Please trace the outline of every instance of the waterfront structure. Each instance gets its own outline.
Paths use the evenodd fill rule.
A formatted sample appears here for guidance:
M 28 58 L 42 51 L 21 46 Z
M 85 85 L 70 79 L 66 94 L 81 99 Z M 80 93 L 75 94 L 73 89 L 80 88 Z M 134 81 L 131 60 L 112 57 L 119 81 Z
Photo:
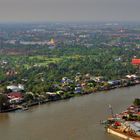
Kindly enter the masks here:
M 24 90 L 24 86 L 20 84 L 17 85 L 19 86 L 13 85 L 7 86 L 7 89 L 15 92 L 19 91 Z
M 137 67 L 138 69 L 138 73 L 140 73 L 140 59 L 137 59 L 136 58 L 132 59 L 132 63 L 131 61 L 132 65 L 133 65 Z
M 139 140 L 140 138 L 135 136 L 130 136 L 119 131 L 115 130 L 112 128 L 107 128 L 107 132 L 111 134 L 115 135 L 121 138 L 128 140 Z
M 101 122 L 105 125 L 105 127 L 107 132 L 122 138 L 124 139 L 131 140 L 140 140 L 140 119 L 139 121 L 140 115 L 140 109 L 139 105 L 132 105 L 130 106 L 124 111 L 119 114 L 114 115 L 114 113 L 111 118 L 109 118 L 107 119 L 109 120 Z M 135 99 L 135 103 L 136 101 L 137 100 L 139 99 Z

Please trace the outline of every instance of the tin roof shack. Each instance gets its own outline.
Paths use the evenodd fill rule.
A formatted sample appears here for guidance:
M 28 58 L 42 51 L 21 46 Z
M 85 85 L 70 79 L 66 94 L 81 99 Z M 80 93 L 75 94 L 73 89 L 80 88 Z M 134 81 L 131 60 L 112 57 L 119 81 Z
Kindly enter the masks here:
M 130 127 L 130 129 L 134 130 L 137 135 L 140 136 L 140 122 L 134 122 L 136 121 L 132 122 L 133 121 L 129 122 L 128 123 Z
M 110 87 L 114 87 L 114 88 L 119 86 L 120 84 L 121 86 L 121 80 L 111 80 L 107 82 L 110 86 Z
M 7 86 L 7 90 L 9 90 L 13 92 L 17 92 L 25 90 L 24 89 L 24 85 L 18 84 L 18 86 L 14 85 Z
M 83 90 L 81 86 L 76 86 L 74 92 L 76 94 L 82 94 L 83 92 Z
M 133 74 L 131 75 L 126 75 L 126 78 L 130 81 L 132 82 L 130 83 L 139 84 L 140 82 L 140 76 L 135 75 L 137 74 Z
M 9 103 L 12 104 L 17 104 L 22 103 L 23 99 L 23 94 L 19 92 L 10 92 L 12 93 L 8 93 L 7 96 L 9 100 Z
M 48 92 L 46 92 L 46 96 L 47 95 L 49 100 L 52 101 L 60 100 L 61 98 L 60 94 L 56 93 Z

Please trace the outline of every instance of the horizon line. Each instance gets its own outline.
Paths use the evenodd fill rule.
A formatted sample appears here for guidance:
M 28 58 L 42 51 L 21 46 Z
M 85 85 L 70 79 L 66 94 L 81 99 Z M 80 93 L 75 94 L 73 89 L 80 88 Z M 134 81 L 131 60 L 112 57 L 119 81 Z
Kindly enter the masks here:
M 118 20 L 118 21 L 116 20 L 112 21 L 114 20 L 110 21 L 112 20 L 108 21 L 99 21 L 101 20 L 93 21 L 89 21 L 91 20 L 87 21 L 82 20 L 80 21 L 52 21 L 51 20 L 49 21 L 50 20 L 46 21 L 41 20 L 43 21 L 0 21 L 0 24 L 37 24 L 41 23 L 39 24 L 52 23 L 140 23 L 140 20 L 135 21 L 131 20 L 126 20 L 122 21 Z

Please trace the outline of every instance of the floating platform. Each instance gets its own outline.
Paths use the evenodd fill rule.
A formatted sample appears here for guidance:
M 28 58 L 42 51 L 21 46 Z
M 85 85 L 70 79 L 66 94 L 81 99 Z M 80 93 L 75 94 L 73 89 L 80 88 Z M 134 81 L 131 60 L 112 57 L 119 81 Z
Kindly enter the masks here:
M 115 135 L 123 139 L 130 140 L 140 140 L 140 136 L 134 135 L 132 135 L 132 136 L 126 133 L 124 133 L 120 131 L 117 129 L 112 128 L 108 127 L 107 130 L 108 133 Z

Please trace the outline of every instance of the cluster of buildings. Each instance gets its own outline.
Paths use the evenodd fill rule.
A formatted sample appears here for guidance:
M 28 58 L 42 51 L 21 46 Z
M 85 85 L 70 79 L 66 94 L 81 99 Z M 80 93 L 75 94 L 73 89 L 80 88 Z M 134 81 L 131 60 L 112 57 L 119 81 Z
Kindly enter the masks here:
M 6 87 L 8 88 L 6 88 L 8 92 L 6 95 L 7 95 L 8 99 L 10 104 L 17 104 L 22 102 L 24 97 L 23 94 L 24 89 L 25 91 L 24 85 L 20 84 L 16 85 L 11 85 Z
M 50 40 L 36 41 L 21 41 L 13 40 L 9 40 L 5 41 L 5 44 L 20 45 L 36 45 L 45 46 L 43 45 L 55 46 L 56 44 L 53 38 Z
M 129 106 L 126 110 L 118 114 L 112 114 L 111 113 L 112 117 L 109 117 L 107 121 L 103 121 L 102 123 L 104 124 L 107 131 L 107 132 L 122 138 L 126 139 L 135 140 L 139 140 L 140 138 L 140 104 L 136 104 L 136 101 L 134 103 L 134 105 Z M 138 100 L 140 101 L 140 99 L 136 99 L 134 100 Z M 110 109 L 112 109 L 111 107 Z
M 102 76 L 93 76 L 89 74 L 85 74 L 77 73 L 73 79 L 71 79 L 67 77 L 63 77 L 61 81 L 56 84 L 52 84 L 48 91 L 47 92 L 45 91 L 41 93 L 33 93 L 26 90 L 23 84 L 9 84 L 4 92 L 7 97 L 8 101 L 10 105 L 10 109 L 18 109 L 20 105 L 20 109 L 26 106 L 25 105 L 25 104 L 29 106 L 36 105 L 42 103 L 46 103 L 46 102 L 59 100 L 73 97 L 78 95 L 83 95 L 87 94 L 94 93 L 97 91 L 101 91 L 110 90 L 116 88 L 118 88 L 140 84 L 140 77 L 134 74 L 132 75 L 125 75 L 127 76 L 123 79 L 111 80 L 107 80 Z M 27 82 L 26 80 L 25 83 Z
M 139 31 L 135 30 L 133 30 L 133 28 L 125 26 L 126 25 L 116 24 L 110 24 L 112 25 L 104 24 L 90 24 L 87 23 L 83 24 L 66 24 L 68 25 L 62 24 L 46 24 L 30 25 L 28 28 L 27 25 L 23 25 L 21 30 L 18 26 L 16 30 L 12 32 L 5 29 L 0 35 L 0 45 L 2 46 L 11 44 L 12 45 L 21 45 L 28 46 L 26 45 L 39 46 L 47 46 L 52 49 L 56 48 L 56 47 L 65 45 L 66 46 L 81 45 L 81 46 L 89 48 L 90 47 L 94 47 L 98 46 L 102 47 L 124 47 L 133 46 L 133 49 L 140 49 L 140 45 L 139 38 L 140 40 L 140 35 Z

